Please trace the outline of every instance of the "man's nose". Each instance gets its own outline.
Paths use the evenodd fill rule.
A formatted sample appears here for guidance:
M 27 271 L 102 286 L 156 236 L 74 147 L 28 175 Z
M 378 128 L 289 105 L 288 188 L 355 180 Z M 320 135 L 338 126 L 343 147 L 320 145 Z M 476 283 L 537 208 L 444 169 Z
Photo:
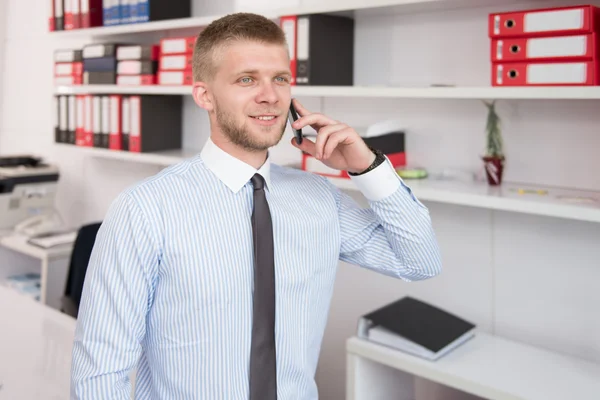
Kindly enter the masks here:
M 274 86 L 274 83 L 263 83 L 260 87 L 260 91 L 257 97 L 257 102 L 261 102 L 274 103 L 278 100 L 277 93 Z

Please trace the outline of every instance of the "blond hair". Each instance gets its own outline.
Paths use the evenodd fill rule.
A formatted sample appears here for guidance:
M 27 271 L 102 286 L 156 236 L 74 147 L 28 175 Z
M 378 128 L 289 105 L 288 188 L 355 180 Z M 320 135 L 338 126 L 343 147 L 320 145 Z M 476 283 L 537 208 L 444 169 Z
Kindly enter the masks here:
M 234 13 L 216 20 L 209 24 L 198 36 L 195 43 L 192 65 L 194 81 L 209 81 L 214 77 L 216 70 L 214 55 L 215 51 L 225 44 L 235 41 L 241 41 L 245 40 L 256 41 L 261 43 L 287 45 L 285 35 L 281 28 L 274 22 L 263 16 L 251 13 Z

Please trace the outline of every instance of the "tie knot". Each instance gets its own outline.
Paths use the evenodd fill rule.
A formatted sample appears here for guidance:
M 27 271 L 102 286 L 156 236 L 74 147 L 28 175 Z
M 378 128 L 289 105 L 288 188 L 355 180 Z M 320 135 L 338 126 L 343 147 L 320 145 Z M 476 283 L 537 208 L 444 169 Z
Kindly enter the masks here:
M 254 190 L 263 190 L 264 188 L 264 179 L 260 174 L 256 173 L 251 179 L 251 181 L 254 187 Z

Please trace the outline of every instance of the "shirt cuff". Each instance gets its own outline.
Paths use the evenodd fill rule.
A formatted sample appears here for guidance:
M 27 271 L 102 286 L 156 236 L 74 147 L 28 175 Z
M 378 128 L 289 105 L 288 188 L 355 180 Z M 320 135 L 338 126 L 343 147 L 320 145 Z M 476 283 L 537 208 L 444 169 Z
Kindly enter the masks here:
M 365 174 L 354 176 L 350 174 L 350 178 L 366 198 L 371 201 L 379 201 L 393 194 L 401 185 L 401 179 L 386 155 L 386 158 L 385 162 Z

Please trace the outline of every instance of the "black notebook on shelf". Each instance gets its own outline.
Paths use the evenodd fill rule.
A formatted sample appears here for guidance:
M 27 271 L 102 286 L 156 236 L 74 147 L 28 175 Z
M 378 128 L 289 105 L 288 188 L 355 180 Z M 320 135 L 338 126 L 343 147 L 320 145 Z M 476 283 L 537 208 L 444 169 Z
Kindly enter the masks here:
M 359 319 L 358 328 L 358 336 L 364 339 L 421 357 L 430 360 L 436 360 L 462 344 L 474 336 L 476 326 L 470 322 L 437 307 L 414 298 L 407 296 L 363 316 Z

